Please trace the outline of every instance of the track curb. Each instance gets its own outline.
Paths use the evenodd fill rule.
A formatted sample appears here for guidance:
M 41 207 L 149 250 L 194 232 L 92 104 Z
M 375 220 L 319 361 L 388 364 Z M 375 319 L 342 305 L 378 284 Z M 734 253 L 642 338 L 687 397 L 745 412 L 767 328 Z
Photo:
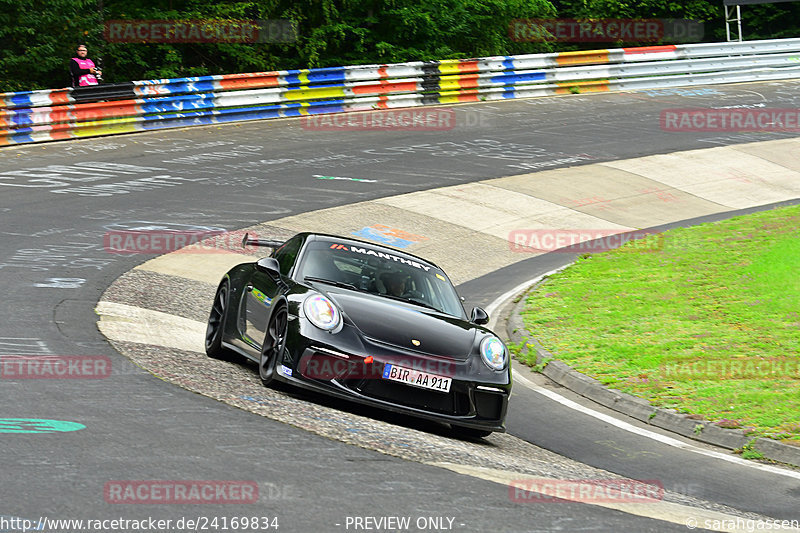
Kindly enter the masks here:
M 503 306 L 504 315 L 498 322 L 505 320 L 505 334 L 510 343 L 519 345 L 522 349 L 536 354 L 536 365 L 542 367 L 539 372 L 555 383 L 598 404 L 640 421 L 700 442 L 717 446 L 740 453 L 744 448 L 762 454 L 764 459 L 800 467 L 800 447 L 791 446 L 769 438 L 752 438 L 742 430 L 721 428 L 708 421 L 695 419 L 674 410 L 655 407 L 646 400 L 605 386 L 593 378 L 577 371 L 561 361 L 557 360 L 525 328 L 521 314 L 525 306 L 528 293 L 547 278 L 570 265 L 537 277 L 527 289 L 511 298 L 514 305 Z

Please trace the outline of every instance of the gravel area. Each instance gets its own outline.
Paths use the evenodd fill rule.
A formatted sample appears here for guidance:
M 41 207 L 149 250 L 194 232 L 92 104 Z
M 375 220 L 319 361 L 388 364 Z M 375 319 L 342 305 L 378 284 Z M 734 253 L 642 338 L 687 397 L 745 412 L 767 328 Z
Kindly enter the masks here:
M 215 285 L 150 271 L 134 269 L 124 274 L 113 283 L 103 295 L 102 301 L 124 304 L 162 312 L 177 316 L 202 322 L 207 321 L 217 286 Z M 191 288 L 187 290 L 187 284 L 191 284 Z

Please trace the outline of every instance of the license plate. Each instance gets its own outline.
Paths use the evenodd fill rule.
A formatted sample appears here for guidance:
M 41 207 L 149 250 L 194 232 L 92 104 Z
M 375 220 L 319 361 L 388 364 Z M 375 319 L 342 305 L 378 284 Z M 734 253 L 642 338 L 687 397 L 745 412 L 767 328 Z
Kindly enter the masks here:
M 391 364 L 385 364 L 382 376 L 385 379 L 395 381 L 422 388 L 447 393 L 450 389 L 452 378 L 439 376 L 413 369 L 406 368 Z

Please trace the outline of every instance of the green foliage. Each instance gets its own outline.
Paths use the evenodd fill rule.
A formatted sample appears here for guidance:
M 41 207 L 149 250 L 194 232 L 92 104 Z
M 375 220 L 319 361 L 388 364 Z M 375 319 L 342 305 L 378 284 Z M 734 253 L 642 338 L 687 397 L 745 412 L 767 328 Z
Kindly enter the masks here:
M 86 41 L 91 59 L 103 58 L 106 82 L 301 68 L 529 53 L 551 50 L 547 43 L 517 43 L 508 38 L 508 24 L 515 18 L 555 16 L 555 12 L 549 0 L 275 0 L 212 2 L 203 0 L 54 0 L 0 0 L 0 92 L 66 86 L 68 81 L 68 64 L 76 43 Z M 210 20 L 289 19 L 297 26 L 298 40 L 292 43 L 171 43 L 165 44 L 104 42 L 103 20 Z
M 661 0 L 618 1 L 614 0 L 563 0 L 554 2 L 558 9 L 558 16 L 562 18 L 613 19 L 687 19 L 704 24 L 703 41 L 725 40 L 724 18 L 721 0 L 688 0 L 684 2 L 665 2 Z M 660 43 L 647 43 L 625 42 L 610 43 L 606 46 L 672 44 L 668 39 Z M 598 48 L 598 43 L 583 43 L 579 45 L 572 45 L 573 48 L 586 49 Z
M 737 450 L 741 453 L 743 459 L 758 460 L 764 459 L 764 455 L 760 451 L 755 448 L 756 440 L 758 439 L 753 439 L 743 446 L 741 450 Z
M 799 36 L 798 21 L 800 21 L 800 3 L 785 3 L 785 4 L 741 6 L 743 32 L 745 40 L 787 38 L 795 38 Z
M 68 64 L 69 58 L 74 57 L 77 44 L 86 43 L 90 49 L 98 43 L 100 19 L 94 0 L 0 0 L 0 91 L 20 91 L 34 88 L 63 87 L 69 84 Z
M 0 0 L 0 92 L 60 87 L 68 85 L 68 64 L 77 43 L 88 44 L 90 59 L 104 58 L 106 82 L 272 70 L 519 54 L 598 47 L 598 43 L 571 44 L 516 42 L 509 39 L 509 23 L 516 18 L 686 18 L 706 23 L 705 41 L 724 40 L 723 8 L 718 0 L 689 0 L 685 2 L 592 0 L 231 0 L 224 2 L 195 0 Z M 299 36 L 293 43 L 180 43 L 158 44 L 105 42 L 102 21 L 117 20 L 182 20 L 277 19 L 292 20 Z M 745 38 L 797 37 L 800 3 L 743 7 Z
M 514 18 L 555 16 L 555 12 L 549 2 L 542 0 L 395 0 L 363 2 L 322 2 L 328 6 L 322 15 L 314 10 L 315 0 L 306 0 L 294 4 L 290 17 L 298 23 L 301 33 L 298 51 L 302 63 L 309 66 L 334 66 L 347 64 L 396 62 L 471 57 L 538 52 L 549 50 L 549 45 L 542 43 L 519 43 L 511 41 L 508 35 L 508 26 Z
M 560 18 L 645 18 L 688 19 L 705 24 L 703 42 L 725 41 L 726 37 L 723 5 L 721 0 L 687 0 L 682 2 L 657 0 L 630 0 L 626 1 L 610 0 L 553 0 Z M 743 39 L 748 40 L 800 37 L 800 4 L 794 3 L 747 5 L 741 8 L 743 23 Z
M 681 2 L 665 2 L 661 0 L 646 0 L 628 1 L 606 0 L 566 0 L 556 3 L 562 6 L 559 10 L 559 16 L 577 17 L 630 18 L 684 18 L 702 21 L 707 21 L 721 16 L 721 2 L 716 0 L 688 0 Z

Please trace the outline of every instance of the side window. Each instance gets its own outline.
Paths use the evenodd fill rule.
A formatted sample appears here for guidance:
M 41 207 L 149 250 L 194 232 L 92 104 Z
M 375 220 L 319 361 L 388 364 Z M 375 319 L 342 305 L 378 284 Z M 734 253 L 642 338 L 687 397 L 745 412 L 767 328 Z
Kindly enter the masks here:
M 302 243 L 301 238 L 292 238 L 274 252 L 273 257 L 278 260 L 280 267 L 281 275 L 288 276 L 290 270 L 294 264 Z

